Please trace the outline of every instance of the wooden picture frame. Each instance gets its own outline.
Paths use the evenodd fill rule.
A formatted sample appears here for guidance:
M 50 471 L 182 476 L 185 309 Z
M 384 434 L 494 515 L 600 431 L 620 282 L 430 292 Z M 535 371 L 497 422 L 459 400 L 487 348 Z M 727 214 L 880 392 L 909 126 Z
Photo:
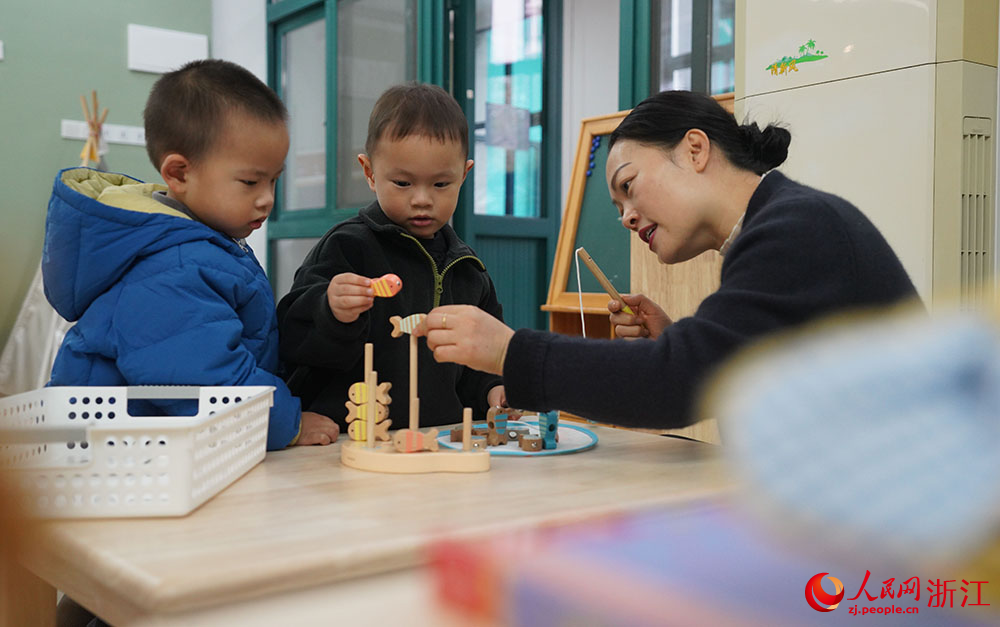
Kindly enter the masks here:
M 607 191 L 603 163 L 601 159 L 592 166 L 592 148 L 595 138 L 603 143 L 630 111 L 625 111 L 583 119 L 570 179 L 566 210 L 561 223 L 546 302 L 540 309 L 549 312 L 550 331 L 575 335 L 581 335 L 580 304 L 581 298 L 588 337 L 609 338 L 613 336 L 608 315 L 607 304 L 610 298 L 587 270 L 581 269 L 580 282 L 587 285 L 581 295 L 576 292 L 575 265 L 575 249 L 584 244 L 620 291 L 629 292 L 628 270 L 631 233 L 622 228 Z M 603 191 L 602 201 L 606 196 L 606 215 L 599 218 L 620 231 L 609 233 L 609 237 L 619 237 L 621 241 L 620 258 L 611 259 L 604 253 L 608 248 L 581 242 L 578 235 L 587 188 L 593 193 Z M 622 264 L 627 276 L 607 270 Z M 606 160 L 606 143 L 602 152 Z

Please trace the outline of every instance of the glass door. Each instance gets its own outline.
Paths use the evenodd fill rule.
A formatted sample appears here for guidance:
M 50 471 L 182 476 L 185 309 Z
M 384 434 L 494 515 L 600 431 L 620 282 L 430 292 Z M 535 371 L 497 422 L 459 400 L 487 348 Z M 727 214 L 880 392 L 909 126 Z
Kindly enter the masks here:
M 308 251 L 331 226 L 355 214 L 374 199 L 356 159 L 364 151 L 368 117 L 377 97 L 391 85 L 417 79 L 417 42 L 418 0 L 280 0 L 268 6 L 268 20 L 271 33 L 270 80 L 289 110 L 290 145 L 285 174 L 280 181 L 274 216 L 268 221 L 269 261 L 271 282 L 279 299 L 290 288 L 295 271 Z
M 454 93 L 460 96 L 472 125 L 474 164 L 454 221 L 459 235 L 474 247 L 489 269 L 504 307 L 505 320 L 512 327 L 546 328 L 547 318 L 539 309 L 545 299 L 561 211 L 559 205 L 559 55 L 549 52 L 560 48 L 561 2 L 550 0 L 466 0 L 454 3 L 452 13 L 454 48 Z

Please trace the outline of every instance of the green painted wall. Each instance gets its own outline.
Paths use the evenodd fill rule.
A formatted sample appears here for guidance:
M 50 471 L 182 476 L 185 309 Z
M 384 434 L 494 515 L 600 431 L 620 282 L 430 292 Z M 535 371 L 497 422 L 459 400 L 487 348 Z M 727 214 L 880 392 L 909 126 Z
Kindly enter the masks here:
M 83 120 L 79 96 L 96 88 L 101 107 L 109 107 L 107 123 L 142 126 L 142 111 L 148 92 L 159 75 L 127 70 L 127 27 L 129 23 L 211 35 L 211 0 L 87 0 L 0 0 L 0 38 L 4 45 L 4 58 L 0 63 L 0 348 L 4 345 L 40 259 L 47 203 L 55 174 L 60 168 L 78 165 L 83 141 L 60 138 L 61 119 Z M 158 180 L 158 174 L 149 162 L 143 147 L 110 144 L 106 158 L 109 168 L 148 181 Z

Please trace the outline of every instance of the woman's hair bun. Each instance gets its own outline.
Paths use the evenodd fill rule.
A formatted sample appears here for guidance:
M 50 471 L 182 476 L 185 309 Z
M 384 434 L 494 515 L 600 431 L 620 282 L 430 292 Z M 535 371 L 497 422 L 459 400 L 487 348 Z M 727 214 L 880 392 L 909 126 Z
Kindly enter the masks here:
M 748 154 L 756 167 L 754 169 L 761 174 L 781 164 L 786 160 L 789 146 L 791 141 L 791 133 L 786 129 L 770 123 L 762 131 L 755 121 L 738 127 Z

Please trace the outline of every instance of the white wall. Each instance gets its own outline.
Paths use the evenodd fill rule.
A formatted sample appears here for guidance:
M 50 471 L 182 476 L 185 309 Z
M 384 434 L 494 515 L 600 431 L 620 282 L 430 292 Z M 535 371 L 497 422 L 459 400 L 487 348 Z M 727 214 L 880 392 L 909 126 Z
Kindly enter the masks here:
M 581 119 L 618 112 L 620 2 L 616 1 L 598 0 L 573 0 L 564 4 L 563 47 L 562 138 L 562 167 L 561 206 L 565 212 L 571 170 L 580 133 Z
M 250 1 L 244 0 L 212 0 L 211 57 L 226 60 L 242 65 L 263 81 L 267 81 L 266 26 L 266 2 L 262 0 Z M 264 268 L 267 269 L 267 222 L 264 226 L 253 233 L 247 240 Z

